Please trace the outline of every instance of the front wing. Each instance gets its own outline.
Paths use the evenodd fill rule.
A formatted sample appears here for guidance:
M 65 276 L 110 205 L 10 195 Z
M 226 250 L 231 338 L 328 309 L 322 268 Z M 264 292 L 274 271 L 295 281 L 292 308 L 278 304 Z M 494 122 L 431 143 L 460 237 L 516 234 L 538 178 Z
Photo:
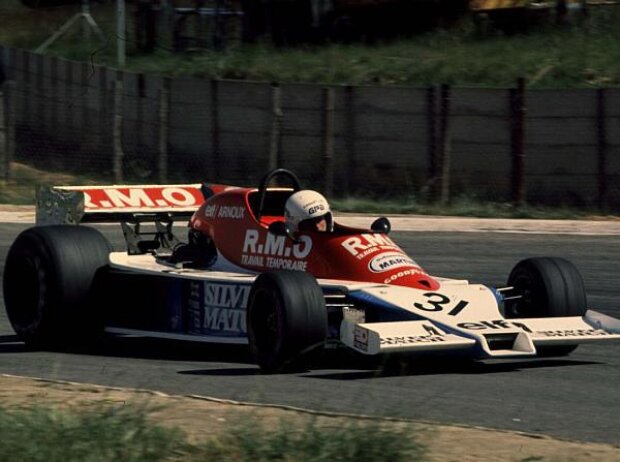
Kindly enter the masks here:
M 589 310 L 584 317 L 535 318 L 485 321 L 470 323 L 459 328 L 449 327 L 426 320 L 373 323 L 356 323 L 344 320 L 341 329 L 341 341 L 347 346 L 363 354 L 372 355 L 381 353 L 464 350 L 470 350 L 471 356 L 482 357 L 504 357 L 533 356 L 537 354 L 537 348 L 549 346 L 567 346 L 585 343 L 620 339 L 620 321 L 595 311 Z

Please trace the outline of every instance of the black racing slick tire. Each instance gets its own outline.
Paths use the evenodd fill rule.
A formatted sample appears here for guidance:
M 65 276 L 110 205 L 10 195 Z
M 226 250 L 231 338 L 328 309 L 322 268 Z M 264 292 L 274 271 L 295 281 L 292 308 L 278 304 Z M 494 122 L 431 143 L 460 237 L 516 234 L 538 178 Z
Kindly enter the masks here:
M 587 309 L 587 296 L 581 275 L 573 264 L 562 258 L 541 257 L 522 260 L 516 265 L 511 272 L 508 279 L 508 285 L 513 288 L 509 295 L 519 297 L 506 301 L 504 306 L 505 316 L 511 318 L 555 317 L 574 316 L 583 316 Z M 569 346 L 556 346 L 538 347 L 539 356 L 561 356 L 569 354 L 576 349 L 576 345 Z
M 29 228 L 21 233 L 10 248 L 5 265 L 3 286 L 7 315 L 18 337 L 28 345 L 39 348 L 82 345 L 90 342 L 102 332 L 103 326 L 94 291 L 98 276 L 107 268 L 111 247 L 107 240 L 94 228 L 61 225 Z
M 247 313 L 247 322 L 249 342 L 253 357 L 263 372 L 270 373 L 290 371 L 302 367 L 309 352 L 323 346 L 327 335 L 327 314 L 324 295 L 315 278 L 308 273 L 295 271 L 279 271 L 281 272 L 263 273 L 257 277 L 250 292 Z

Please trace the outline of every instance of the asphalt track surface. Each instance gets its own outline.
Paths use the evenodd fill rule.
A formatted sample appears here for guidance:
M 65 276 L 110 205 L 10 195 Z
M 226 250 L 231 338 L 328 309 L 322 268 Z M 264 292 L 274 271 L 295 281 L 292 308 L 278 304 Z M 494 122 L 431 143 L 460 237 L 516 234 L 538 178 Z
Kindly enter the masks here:
M 344 354 L 324 358 L 309 372 L 267 376 L 259 374 L 244 348 L 189 344 L 182 342 L 145 340 L 137 338 L 109 339 L 95 352 L 30 352 L 15 337 L 5 315 L 3 300 L 0 300 L 0 373 L 157 390 L 173 394 L 196 394 L 234 400 L 279 404 L 321 410 L 408 418 L 434 422 L 463 424 L 540 433 L 563 438 L 620 445 L 620 343 L 613 342 L 603 345 L 583 345 L 567 358 L 474 362 L 444 358 L 402 361 L 394 359 L 369 362 Z M 533 256 L 563 256 L 573 261 L 582 273 L 588 291 L 590 307 L 620 318 L 620 285 L 618 279 L 620 240 L 617 236 L 592 236 L 492 233 L 464 233 L 394 232 L 393 236 L 429 273 L 491 284 L 504 283 L 513 264 L 522 258 Z M 8 248 L 18 233 L 28 225 L 22 224 L 0 224 L 0 262 L 3 268 Z M 118 247 L 122 243 L 119 229 L 110 226 L 102 228 Z M 209 422 L 196 422 L 207 427 Z

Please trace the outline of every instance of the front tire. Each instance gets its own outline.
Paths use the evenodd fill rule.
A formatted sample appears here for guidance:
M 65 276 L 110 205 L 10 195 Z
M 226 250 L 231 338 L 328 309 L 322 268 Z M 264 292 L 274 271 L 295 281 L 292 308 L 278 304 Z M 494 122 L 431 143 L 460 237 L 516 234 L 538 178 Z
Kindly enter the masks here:
M 573 264 L 562 258 L 541 257 L 522 260 L 514 267 L 509 276 L 507 285 L 514 288 L 511 292 L 510 296 L 520 296 L 520 298 L 505 302 L 504 313 L 506 318 L 564 317 L 569 316 L 584 316 L 587 308 L 587 299 L 585 289 L 581 275 Z M 568 346 L 550 346 L 538 348 L 539 356 L 564 356 L 575 350 L 577 345 Z
M 252 355 L 263 372 L 268 373 L 280 372 L 300 367 L 307 356 L 308 351 L 323 345 L 327 334 L 327 314 L 323 292 L 312 275 L 294 270 L 260 274 L 253 284 L 249 297 L 247 316 L 248 336 Z
M 7 314 L 12 325 L 19 338 L 27 344 L 36 347 L 49 347 L 75 345 L 91 341 L 101 333 L 103 325 L 98 311 L 94 291 L 97 275 L 108 266 L 110 243 L 94 228 L 62 225 L 30 228 L 20 234 L 10 248 L 5 265 L 3 285 Z

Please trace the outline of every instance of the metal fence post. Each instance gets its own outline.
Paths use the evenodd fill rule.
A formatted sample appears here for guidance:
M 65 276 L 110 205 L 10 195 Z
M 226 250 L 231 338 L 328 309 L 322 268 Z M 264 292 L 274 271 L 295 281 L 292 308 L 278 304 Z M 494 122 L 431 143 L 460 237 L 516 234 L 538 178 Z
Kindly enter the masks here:
M 323 105 L 322 118 L 322 129 L 323 151 L 322 155 L 324 179 L 324 189 L 327 196 L 331 196 L 333 193 L 334 169 L 333 163 L 334 147 L 334 103 L 335 97 L 334 92 L 334 88 L 324 88 L 322 92 Z
M 11 163 L 14 159 L 15 151 L 15 105 L 16 87 L 15 82 L 9 81 L 5 81 L 0 88 L 0 94 L 1 98 L 0 105 L 0 179 L 8 182 L 11 178 Z
M 427 179 L 425 189 L 427 198 L 434 201 L 437 196 L 436 186 L 438 173 L 437 164 L 437 124 L 436 101 L 436 91 L 435 87 L 431 86 L 427 88 L 426 95 L 427 129 Z
M 438 144 L 440 151 L 439 167 L 441 174 L 441 179 L 440 200 L 442 204 L 447 204 L 450 199 L 450 181 L 451 159 L 451 138 L 449 118 L 450 118 L 451 89 L 449 85 L 443 84 L 441 87 L 440 96 L 441 104 L 440 108 L 439 131 L 439 140 Z
M 8 64 L 8 49 L 0 45 L 0 86 L 1 88 L 7 78 L 8 70 L 7 72 Z
M 158 179 L 160 183 L 164 184 L 168 182 L 168 148 L 170 108 L 170 80 L 167 78 L 163 80 L 162 87 L 159 92 L 159 120 L 158 153 Z
M 269 170 L 279 167 L 280 161 L 280 152 L 281 132 L 283 115 L 282 108 L 282 99 L 281 88 L 278 83 L 272 83 L 272 120 L 269 155 Z
M 596 119 L 597 129 L 597 143 L 598 165 L 598 206 L 600 210 L 605 210 L 607 205 L 607 192 L 608 188 L 607 179 L 607 145 L 606 112 L 605 98 L 606 94 L 605 89 L 599 88 L 596 92 L 596 103 L 597 115 Z
M 345 87 L 345 143 L 347 156 L 346 169 L 347 170 L 343 176 L 343 193 L 348 196 L 357 184 L 357 173 L 356 134 L 357 122 L 355 108 L 355 87 L 349 85 Z
M 511 147 L 512 169 L 511 199 L 514 205 L 519 207 L 525 205 L 525 150 L 524 146 L 526 102 L 525 95 L 525 79 L 519 78 L 517 81 L 517 88 L 510 90 Z
M 123 183 L 123 158 L 124 156 L 122 143 L 123 121 L 123 82 L 121 76 L 117 76 L 117 78 L 114 82 L 113 133 L 113 171 L 115 183 Z
M 214 177 L 219 180 L 221 177 L 220 163 L 221 159 L 220 150 L 220 116 L 219 93 L 219 85 L 218 80 L 212 79 L 210 83 L 211 103 L 211 114 L 212 154 L 213 158 L 209 165 L 214 166 Z M 208 174 L 208 166 L 205 161 L 205 169 Z

